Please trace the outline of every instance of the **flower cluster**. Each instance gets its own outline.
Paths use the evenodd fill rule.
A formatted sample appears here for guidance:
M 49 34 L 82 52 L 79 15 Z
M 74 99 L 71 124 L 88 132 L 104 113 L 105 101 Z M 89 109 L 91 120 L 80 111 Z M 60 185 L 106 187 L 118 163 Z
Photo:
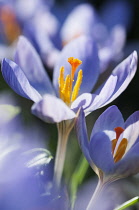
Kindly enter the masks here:
M 136 48 L 124 48 L 132 17 L 131 4 L 125 1 L 108 2 L 98 11 L 90 3 L 79 3 L 72 1 L 66 3 L 59 8 L 53 1 L 31 0 L 27 4 L 24 0 L 16 1 L 8 0 L 0 2 L 0 53 L 2 81 L 7 83 L 13 91 L 24 98 L 10 95 L 6 92 L 0 95 L 0 113 L 1 117 L 0 130 L 0 164 L 0 186 L 5 188 L 6 194 L 0 192 L 0 205 L 3 210 L 12 209 L 82 209 L 95 209 L 112 210 L 123 201 L 114 198 L 116 202 L 111 202 L 108 194 L 113 182 L 139 173 L 139 111 L 136 111 L 125 121 L 117 105 L 112 105 L 103 112 L 100 110 L 111 103 L 116 103 L 116 99 L 124 92 L 134 77 L 137 70 L 138 57 Z M 77 196 L 78 185 L 83 183 L 89 164 L 98 177 L 98 184 L 92 196 L 87 196 L 89 189 L 84 195 L 84 201 Z M 75 127 L 76 137 L 70 138 L 71 131 Z M 89 139 L 88 135 L 88 129 L 92 124 L 93 128 Z M 85 207 L 80 208 L 78 203 L 85 203 Z M 102 113 L 95 119 L 100 111 Z M 52 124 L 56 124 L 57 130 L 55 128 Z M 53 141 L 54 137 L 58 140 Z M 20 183 L 17 190 L 18 182 Z

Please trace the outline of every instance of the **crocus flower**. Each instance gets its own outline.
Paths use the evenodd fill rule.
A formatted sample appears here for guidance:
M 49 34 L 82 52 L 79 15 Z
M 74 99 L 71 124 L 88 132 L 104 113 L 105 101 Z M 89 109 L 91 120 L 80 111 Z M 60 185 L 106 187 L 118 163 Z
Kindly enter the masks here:
M 78 117 L 76 123 L 76 128 L 78 140 L 82 151 L 83 152 L 91 167 L 92 167 L 99 177 L 99 182 L 98 187 L 95 193 L 95 195 L 90 202 L 87 209 L 92 209 L 91 206 L 92 206 L 97 195 L 102 191 L 103 187 L 110 183 L 114 181 L 128 176 L 133 175 L 139 172 L 139 145 L 138 141 L 139 137 L 139 111 L 134 112 L 125 122 L 123 118 L 121 113 L 116 106 L 111 106 L 102 113 L 99 117 L 95 123 L 90 137 L 90 142 L 88 139 L 87 131 L 85 122 L 85 118 L 83 110 L 81 109 Z
M 73 126 L 77 111 L 82 106 L 86 114 L 87 115 L 94 110 L 106 105 L 119 96 L 126 88 L 136 72 L 137 60 L 137 55 L 135 51 L 126 59 L 114 69 L 112 73 L 103 85 L 94 94 L 90 93 L 94 86 L 99 76 L 99 64 L 97 48 L 95 42 L 87 37 L 83 36 L 74 40 L 64 47 L 54 68 L 53 83 L 53 87 L 45 71 L 38 55 L 29 42 L 23 36 L 19 40 L 15 56 L 15 62 L 7 59 L 4 59 L 2 63 L 2 73 L 4 78 L 11 88 L 17 93 L 22 96 L 35 102 L 32 108 L 32 113 L 44 121 L 52 123 L 58 123 L 59 137 L 61 144 L 65 146 L 59 146 L 63 151 L 58 150 L 60 155 L 63 155 L 63 157 L 57 158 L 64 162 L 64 158 L 66 143 L 70 132 Z M 58 166 L 58 171 L 62 167 L 63 163 L 60 163 L 60 167 Z M 78 70 L 79 65 L 82 65 L 82 70 Z
M 2 63 L 2 73 L 4 78 L 11 88 L 18 94 L 35 102 L 32 108 L 32 112 L 42 119 L 47 122 L 56 123 L 66 120 L 75 118 L 77 110 L 82 106 L 87 116 L 91 112 L 109 103 L 119 96 L 126 88 L 132 79 L 136 71 L 137 63 L 137 53 L 134 52 L 114 69 L 112 73 L 100 88 L 92 94 L 91 92 L 99 76 L 99 63 L 98 59 L 97 48 L 93 40 L 87 37 L 80 37 L 70 43 L 64 47 L 54 69 L 53 82 L 53 87 L 48 76 L 43 67 L 38 55 L 27 39 L 22 36 L 19 40 L 16 51 L 15 58 L 15 62 L 7 59 L 4 59 Z M 70 88 L 67 79 L 72 79 Z M 82 69 L 81 71 L 77 70 L 79 65 L 81 65 Z M 72 93 L 75 94 L 74 99 L 71 98 Z M 71 74 L 71 78 L 67 78 L 66 76 Z M 69 99 L 66 98 L 69 93 L 70 95 Z M 65 86 L 62 91 L 62 85 Z M 71 57 L 79 58 L 78 60 Z M 75 85 L 75 90 L 72 89 Z
M 88 160 L 91 166 L 96 166 L 98 170 L 103 172 L 104 176 L 111 176 L 111 178 L 116 179 L 127 176 L 135 174 L 139 172 L 138 160 L 139 158 L 138 150 L 139 144 L 138 145 L 139 129 L 138 130 L 139 122 L 139 111 L 134 112 L 125 122 L 119 109 L 114 105 L 105 110 L 99 117 L 96 121 L 92 130 L 91 136 L 90 137 L 90 141 L 88 141 L 87 132 L 86 128 L 85 121 L 84 113 L 82 108 L 76 122 L 77 134 L 80 146 L 85 156 Z
M 63 8 L 61 5 L 61 10 L 59 13 L 54 11 L 57 9 L 53 6 L 53 14 L 50 10 L 49 20 L 42 12 L 33 18 L 32 18 L 30 23 L 25 26 L 26 35 L 34 44 L 34 45 L 40 54 L 42 59 L 45 64 L 51 68 L 54 66 L 56 60 L 58 59 L 59 53 L 63 46 L 73 39 L 83 35 L 91 36 L 96 40 L 99 47 L 99 51 L 100 65 L 101 72 L 105 71 L 111 62 L 120 60 L 123 55 L 123 48 L 125 44 L 127 29 L 127 25 L 130 26 L 131 12 L 131 8 L 132 8 L 128 2 L 124 1 L 109 2 L 103 5 L 99 13 L 91 4 L 85 3 L 80 4 L 73 6 L 72 0 L 68 5 L 68 10 L 65 4 Z M 50 22 L 52 27 L 53 35 L 54 36 L 50 35 L 46 22 Z M 66 9 L 66 16 L 60 25 L 62 16 L 64 16 L 65 12 L 65 7 Z M 41 18 L 45 19 L 44 24 L 42 24 Z M 50 47 L 44 47 L 44 43 Z M 41 28 L 39 27 L 41 21 Z

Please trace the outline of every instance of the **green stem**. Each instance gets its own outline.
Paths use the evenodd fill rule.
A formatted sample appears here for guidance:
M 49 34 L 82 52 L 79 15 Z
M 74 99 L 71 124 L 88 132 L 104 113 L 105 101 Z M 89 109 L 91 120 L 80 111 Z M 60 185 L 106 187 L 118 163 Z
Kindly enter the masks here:
M 78 186 L 81 184 L 85 176 L 87 170 L 89 166 L 89 165 L 87 161 L 82 154 L 81 157 L 77 166 L 74 173 L 73 174 L 71 178 L 71 201 L 72 209 L 74 208 L 74 204 L 76 199 L 76 195 Z
M 123 210 L 137 203 L 138 201 L 139 203 L 139 196 L 138 196 L 136 197 L 135 197 L 124 203 L 118 207 L 113 210 Z

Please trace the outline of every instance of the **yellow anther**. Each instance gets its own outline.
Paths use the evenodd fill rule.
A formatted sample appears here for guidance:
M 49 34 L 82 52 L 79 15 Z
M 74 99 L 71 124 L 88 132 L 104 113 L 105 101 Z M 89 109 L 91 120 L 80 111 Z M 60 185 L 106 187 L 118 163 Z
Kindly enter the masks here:
M 80 88 L 82 82 L 83 74 L 82 70 L 81 69 L 78 73 L 77 81 L 76 82 L 72 93 L 71 102 L 72 102 L 77 98 Z
M 113 158 L 114 158 L 114 161 L 115 163 L 119 161 L 120 159 L 121 161 L 121 159 L 125 153 L 125 151 L 127 147 L 128 142 L 126 138 L 123 138 L 120 143 L 116 152 L 116 153 Z
M 58 80 L 59 88 L 59 95 L 62 100 L 69 106 L 71 105 L 71 101 L 72 102 L 77 98 L 80 88 L 80 86 L 82 82 L 83 73 L 81 69 L 78 73 L 77 80 L 72 92 L 72 85 L 74 80 L 74 76 L 75 72 L 80 64 L 83 62 L 78 59 L 73 58 L 75 57 L 71 57 L 67 59 L 69 60 L 68 61 L 71 65 L 71 74 L 66 76 L 66 79 L 64 79 L 64 67 L 62 67 L 60 68 L 60 72 Z
M 59 94 L 61 99 L 63 99 L 62 94 L 62 90 L 64 86 L 64 67 L 61 67 L 60 70 L 59 79 L 58 77 L 59 90 Z
M 82 61 L 76 58 L 72 57 L 71 57 L 69 58 L 68 59 L 69 64 L 70 63 L 72 68 L 71 71 L 71 79 L 73 80 L 75 72 L 79 66 L 80 65 L 82 64 Z
M 64 98 L 65 99 L 63 99 L 65 103 L 70 104 L 71 90 L 71 80 L 70 75 L 67 75 L 65 81 L 64 86 L 61 92 L 62 92 L 62 94 Z

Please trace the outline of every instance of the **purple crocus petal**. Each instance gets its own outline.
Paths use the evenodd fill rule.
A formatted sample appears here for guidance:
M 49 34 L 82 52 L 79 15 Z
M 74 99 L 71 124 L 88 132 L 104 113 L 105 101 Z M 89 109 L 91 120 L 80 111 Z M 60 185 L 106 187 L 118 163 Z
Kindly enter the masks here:
M 101 107 L 101 105 L 107 101 L 113 93 L 114 92 L 117 80 L 117 76 L 111 75 L 108 79 L 98 95 L 96 94 L 83 94 L 76 99 L 72 104 L 71 108 L 75 111 L 77 111 L 78 110 L 80 106 L 82 106 L 84 110 L 86 115 L 87 115 L 93 111 Z
M 126 32 L 125 28 L 121 25 L 117 25 L 113 27 L 110 33 L 110 37 L 109 38 L 108 43 L 111 48 L 111 51 L 114 51 L 112 52 L 113 56 L 113 60 L 114 60 L 118 59 L 115 57 L 114 59 L 114 55 L 118 57 L 122 50 L 125 44 L 126 38 Z
M 32 113 L 41 119 L 46 122 L 53 123 L 58 123 L 65 120 L 69 120 L 75 118 L 76 115 L 75 114 L 63 101 L 56 97 L 48 94 L 46 94 L 39 102 L 34 104 L 32 107 Z
M 96 166 L 104 172 L 104 173 L 109 174 L 113 173 L 114 165 L 113 157 L 112 156 L 111 149 L 112 147 L 111 142 L 107 135 L 103 132 L 98 132 L 91 138 L 89 148 L 90 155 L 92 159 L 92 160 Z
M 131 148 L 139 136 L 139 111 L 134 112 L 126 121 L 125 124 L 125 128 L 126 128 L 124 132 L 123 133 L 123 138 L 127 138 L 128 140 L 128 144 L 126 150 L 126 152 Z
M 81 108 L 78 114 L 78 118 L 77 116 L 75 127 L 76 129 L 77 138 L 82 151 L 84 155 L 88 161 L 91 166 L 93 165 L 89 152 L 89 143 L 87 131 L 85 120 L 85 117 L 83 109 Z
M 135 51 L 129 56 L 114 69 L 112 73 L 113 76 L 117 76 L 117 83 L 114 91 L 111 97 L 105 102 L 100 106 L 102 107 L 108 104 L 118 97 L 127 87 L 131 81 L 135 74 L 137 67 L 137 52 Z
M 47 93 L 53 94 L 54 92 L 52 85 L 47 74 L 44 69 L 40 59 L 37 53 L 34 48 L 31 44 L 25 37 L 21 36 L 19 39 L 15 55 L 15 61 L 22 69 L 29 81 L 32 86 L 42 95 L 46 94 Z
M 125 128 L 124 127 L 124 120 L 121 113 L 117 107 L 113 105 L 113 106 L 110 107 L 105 110 L 99 117 L 96 121 L 93 128 L 91 135 L 91 139 L 95 133 L 102 131 L 106 133 L 109 137 L 111 140 L 116 138 L 116 134 L 114 130 L 114 128 L 119 127 Z
M 30 99 L 35 102 L 39 101 L 41 99 L 41 95 L 33 88 L 26 77 L 23 72 L 17 64 L 12 61 L 8 59 L 4 59 L 2 62 L 2 74 L 5 80 L 12 89 L 18 94 L 28 99 Z
M 131 21 L 131 5 L 128 1 L 124 1 L 118 0 L 120 1 L 108 1 L 102 8 L 102 18 L 105 25 L 107 25 L 108 28 L 111 28 L 116 25 L 122 25 L 127 28 L 128 26 L 128 29 Z
M 80 4 L 80 5 L 75 7 L 71 13 L 69 14 L 67 18 L 64 22 L 63 26 L 61 30 L 61 36 L 64 43 L 66 43 L 73 39 L 74 38 L 80 35 L 91 35 L 94 28 L 93 26 L 98 22 L 98 17 L 95 10 L 90 4 L 84 3 L 85 4 Z
M 34 35 L 35 42 L 39 50 L 39 55 L 40 53 L 42 60 L 43 58 L 43 61 L 48 67 L 52 69 L 54 68 L 54 64 L 55 64 L 59 55 L 60 51 L 57 49 L 55 47 L 50 39 L 47 34 L 46 34 L 39 30 L 41 29 L 37 29 L 35 34 Z
M 65 76 L 68 74 L 70 74 L 71 68 L 70 64 L 67 61 L 69 57 L 74 57 L 79 59 L 82 60 L 82 63 L 79 68 L 83 70 L 83 80 L 81 85 L 79 94 L 81 94 L 85 92 L 90 92 L 95 84 L 97 80 L 99 73 L 99 68 L 98 51 L 97 47 L 95 43 L 91 38 L 83 36 L 80 37 L 76 39 L 75 39 L 65 46 L 59 56 L 58 62 L 57 62 L 55 67 L 54 70 L 53 84 L 54 84 L 56 90 L 58 91 L 58 83 L 59 71 L 62 65 L 63 66 L 65 67 Z M 76 81 L 78 70 L 75 74 L 75 77 L 74 81 Z
M 102 74 L 106 69 L 107 71 L 108 65 L 109 67 L 110 62 L 120 60 L 123 56 L 122 50 L 125 44 L 126 38 L 126 32 L 124 27 L 120 25 L 115 25 L 117 26 L 113 27 L 110 33 L 109 38 L 106 42 L 105 40 L 105 46 L 100 48 L 99 52 L 100 64 L 100 70 Z
M 138 162 L 139 158 L 139 143 L 138 143 L 134 145 L 126 154 L 120 161 L 116 163 L 116 173 L 118 174 L 122 174 L 124 176 L 135 175 L 133 174 L 139 173 L 139 160 Z

